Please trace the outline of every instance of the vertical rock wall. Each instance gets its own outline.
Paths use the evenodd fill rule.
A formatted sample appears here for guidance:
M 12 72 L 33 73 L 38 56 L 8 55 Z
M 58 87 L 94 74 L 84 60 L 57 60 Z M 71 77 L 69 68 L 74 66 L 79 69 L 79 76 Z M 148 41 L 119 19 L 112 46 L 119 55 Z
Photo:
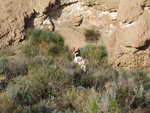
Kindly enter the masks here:
M 108 43 L 107 41 L 109 57 L 109 63 L 118 67 L 123 67 L 132 68 L 141 69 L 145 68 L 150 67 L 150 1 L 148 0 L 136 0 L 138 1 L 132 0 L 120 0 L 119 5 L 117 19 L 116 29 L 114 30 L 112 34 L 109 38 L 110 39 Z

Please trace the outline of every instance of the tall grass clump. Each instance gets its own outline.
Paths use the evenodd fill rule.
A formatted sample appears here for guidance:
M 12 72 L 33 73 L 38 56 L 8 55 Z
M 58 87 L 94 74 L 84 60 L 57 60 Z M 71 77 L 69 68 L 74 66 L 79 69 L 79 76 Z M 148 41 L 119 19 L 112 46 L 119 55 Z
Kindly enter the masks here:
M 103 46 L 97 47 L 94 45 L 88 45 L 85 47 L 84 48 L 81 52 L 81 55 L 91 63 L 89 64 L 96 63 L 100 64 L 103 63 L 107 63 L 107 55 L 106 48 Z
M 67 47 L 64 47 L 64 41 L 61 35 L 59 35 L 59 34 L 44 30 L 41 30 L 37 29 L 31 30 L 31 28 L 26 32 L 26 34 L 27 32 L 26 37 L 29 38 L 29 42 L 25 45 L 27 46 L 22 47 L 22 51 L 26 56 L 30 56 L 43 55 L 54 57 L 59 56 L 62 54 L 63 54 L 67 51 L 68 51 Z

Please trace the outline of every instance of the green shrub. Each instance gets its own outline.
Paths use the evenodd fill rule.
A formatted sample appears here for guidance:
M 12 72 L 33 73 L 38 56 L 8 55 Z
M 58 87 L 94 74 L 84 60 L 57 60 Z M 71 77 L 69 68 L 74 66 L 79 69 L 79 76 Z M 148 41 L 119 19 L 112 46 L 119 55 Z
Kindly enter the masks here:
M 25 104 L 25 106 L 21 106 L 22 104 L 23 103 L 17 104 L 16 105 L 16 101 L 12 100 L 13 99 L 8 98 L 7 94 L 3 93 L 1 96 L 0 105 L 0 112 L 3 113 L 30 113 L 28 112 L 37 113 L 45 113 L 46 111 L 46 101 L 44 100 L 39 102 L 38 104 L 26 106 Z M 20 98 L 21 100 L 21 97 Z
M 15 99 L 16 104 L 26 105 L 30 105 L 34 104 L 38 102 L 42 99 L 48 98 L 49 96 L 49 95 L 57 97 L 61 96 L 65 89 L 72 86 L 71 85 L 72 81 L 70 81 L 70 78 L 72 77 L 67 76 L 63 71 L 59 70 L 57 66 L 48 66 L 44 65 L 46 66 L 33 67 L 29 67 L 29 71 L 27 76 L 22 77 L 24 78 L 17 77 L 14 82 L 10 83 L 8 87 L 7 86 L 7 91 L 9 95 L 9 97 L 13 100 Z
M 93 45 L 88 45 L 85 47 L 84 48 L 81 52 L 81 56 L 85 57 L 84 58 L 90 62 L 90 64 L 95 63 L 101 64 L 106 63 L 107 63 L 107 54 L 106 50 L 104 46 L 98 47 L 97 47 Z
M 69 85 L 68 79 L 69 79 L 67 75 L 62 71 L 59 70 L 57 66 L 43 66 L 41 67 L 40 67 L 36 69 L 30 69 L 28 74 L 26 78 L 28 80 L 26 80 L 30 88 L 30 94 L 34 95 L 35 98 L 39 99 L 41 97 L 48 97 L 49 95 L 60 96 L 60 94 L 64 91 L 61 89 L 64 89 L 68 87 Z
M 119 89 L 118 93 L 124 95 L 128 92 L 127 91 L 126 87 L 121 87 L 123 88 Z
M 111 113 L 120 113 L 120 107 L 118 103 L 118 100 L 112 98 L 111 101 L 110 105 Z
M 36 113 L 46 113 L 46 108 L 47 110 L 46 105 L 46 101 L 44 100 L 42 101 L 41 101 L 37 104 L 31 107 L 30 110 L 31 112 Z
M 34 29 L 32 28 L 28 28 L 25 32 L 26 39 L 29 39 L 29 35 L 30 37 Z
M 89 109 L 91 113 L 98 113 L 98 106 L 96 102 L 96 100 L 97 99 L 93 98 L 89 101 Z
M 28 91 L 29 89 L 29 87 L 26 81 L 24 80 L 26 80 L 25 77 L 18 76 L 14 81 L 10 82 L 7 88 L 6 87 L 6 91 L 8 95 L 8 96 L 14 103 L 14 105 L 16 108 L 20 105 L 25 106 L 34 104 L 36 101 L 32 96 L 33 95 L 30 95 Z
M 23 47 L 21 49 L 24 54 L 28 56 L 44 55 L 54 57 L 56 57 L 63 54 L 67 51 L 68 51 L 68 48 L 66 47 L 64 47 L 64 41 L 62 37 L 62 36 L 59 35 L 55 33 L 48 31 L 36 29 L 31 32 L 31 31 L 30 29 L 27 33 L 28 38 L 29 36 L 32 38 L 30 38 L 28 43 Z
M 75 84 L 73 85 L 78 86 L 82 86 L 86 88 L 94 88 L 95 90 L 101 92 L 99 91 L 103 90 L 105 83 L 112 81 L 115 81 L 116 80 L 118 76 L 118 72 L 114 69 L 108 66 L 94 67 L 96 66 L 91 65 L 90 67 L 92 68 L 87 70 L 89 71 L 85 74 L 79 73 L 78 72 L 79 76 L 77 76 L 75 80 Z
M 140 71 L 139 73 L 138 71 L 139 76 L 144 77 L 148 76 L 146 75 L 148 74 L 144 71 Z
M 94 29 L 86 29 L 84 33 L 85 38 L 86 36 L 86 41 L 92 41 L 93 42 L 98 40 L 99 35 L 98 31 L 97 33 Z
M 146 75 L 148 74 L 147 73 L 143 71 L 139 71 L 141 72 L 138 72 L 135 78 L 135 82 L 140 86 L 142 84 L 144 88 L 144 89 L 149 90 L 150 88 L 150 84 L 149 80 L 150 82 L 150 77 Z

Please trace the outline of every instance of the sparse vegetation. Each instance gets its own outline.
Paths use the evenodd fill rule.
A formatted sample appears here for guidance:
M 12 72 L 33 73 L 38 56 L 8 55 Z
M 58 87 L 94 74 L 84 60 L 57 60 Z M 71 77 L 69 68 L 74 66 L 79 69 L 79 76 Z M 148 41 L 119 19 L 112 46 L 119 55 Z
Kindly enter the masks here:
M 86 29 L 84 33 L 84 35 L 86 39 L 86 41 L 93 42 L 98 41 L 100 34 L 96 31 L 93 29 Z
M 107 65 L 107 53 L 105 47 L 98 47 L 91 45 L 86 46 L 81 52 L 81 55 L 86 59 L 87 65 L 87 71 L 88 72 L 84 73 L 77 64 L 77 67 L 73 62 L 73 57 L 71 52 L 64 52 L 69 50 L 64 48 L 63 40 L 60 36 L 47 31 L 35 30 L 29 33 L 29 42 L 23 47 L 21 49 L 22 54 L 16 55 L 12 58 L 7 53 L 7 57 L 0 57 L 0 78 L 2 74 L 3 75 L 8 76 L 7 83 L 4 88 L 0 89 L 1 92 L 0 97 L 0 112 L 4 113 L 8 113 L 12 112 L 17 113 L 50 113 L 48 112 L 57 113 L 99 113 L 109 113 L 132 112 L 145 112 L 149 111 L 150 93 L 150 81 L 149 74 L 143 71 L 135 71 L 119 69 L 117 70 L 112 67 Z M 55 55 L 55 51 L 48 51 L 48 49 L 42 50 L 42 46 L 47 46 L 47 44 L 53 44 L 58 47 L 56 51 L 58 57 L 54 57 Z M 29 53 L 23 50 L 24 48 L 28 50 L 27 46 L 31 46 L 33 52 L 33 48 L 35 48 L 37 54 L 33 54 L 29 49 Z M 0 85 L 4 82 L 0 81 Z M 57 39 L 53 39 L 54 36 Z

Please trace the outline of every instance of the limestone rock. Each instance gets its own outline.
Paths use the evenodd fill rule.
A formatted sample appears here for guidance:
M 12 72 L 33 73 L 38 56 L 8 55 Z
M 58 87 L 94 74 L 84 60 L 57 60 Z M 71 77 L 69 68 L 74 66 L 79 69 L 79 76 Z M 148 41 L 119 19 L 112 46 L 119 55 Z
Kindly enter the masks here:
M 73 17 L 71 21 L 72 25 L 77 26 L 78 26 L 82 23 L 83 17 L 80 15 L 76 15 L 78 16 L 73 16 Z
M 111 0 L 111 3 L 110 0 L 83 0 L 87 6 L 92 7 L 90 6 L 95 6 L 96 9 L 99 9 L 105 11 L 117 11 L 119 5 L 118 5 L 120 0 Z
M 144 1 L 146 0 L 130 1 L 132 0 L 125 1 L 127 0 L 121 0 L 119 6 L 118 14 L 117 19 L 117 27 L 112 34 L 109 39 L 109 40 L 106 45 L 108 45 L 109 63 L 116 66 L 123 67 L 140 69 L 148 67 L 150 67 L 150 56 L 150 48 L 150 23 L 149 19 L 150 17 L 150 12 L 149 10 L 145 10 L 145 7 L 141 8 L 143 5 L 144 7 L 146 3 Z M 127 4 L 122 4 L 125 3 Z
M 46 18 L 43 22 L 43 26 L 42 24 L 43 29 L 49 30 L 50 31 L 54 31 L 54 26 L 48 17 L 47 20 Z
M 120 0 L 119 5 L 118 12 L 118 16 L 117 17 L 118 21 L 123 22 L 129 23 L 135 21 L 143 12 L 141 5 L 142 7 L 143 5 L 145 0 L 136 0 L 138 1 L 130 0 Z
M 50 5 L 51 4 L 55 4 L 56 1 L 54 0 L 28 0 L 28 3 L 30 6 L 32 8 L 37 12 L 41 14 L 44 14 L 42 13 L 46 11 L 46 7 L 47 9 Z
M 55 0 L 35 0 L 12 0 L 3 0 L 1 1 L 0 2 L 0 49 L 8 45 L 14 45 L 18 44 L 18 42 L 24 38 L 24 34 L 25 28 L 30 26 L 32 27 L 34 26 L 32 21 L 34 20 L 35 16 L 37 13 L 42 14 L 50 4 L 55 3 Z
M 98 6 L 100 9 L 108 11 L 108 10 L 111 11 L 117 11 L 119 5 L 119 1 L 121 0 L 111 0 L 111 3 L 110 0 L 98 0 L 99 4 Z

